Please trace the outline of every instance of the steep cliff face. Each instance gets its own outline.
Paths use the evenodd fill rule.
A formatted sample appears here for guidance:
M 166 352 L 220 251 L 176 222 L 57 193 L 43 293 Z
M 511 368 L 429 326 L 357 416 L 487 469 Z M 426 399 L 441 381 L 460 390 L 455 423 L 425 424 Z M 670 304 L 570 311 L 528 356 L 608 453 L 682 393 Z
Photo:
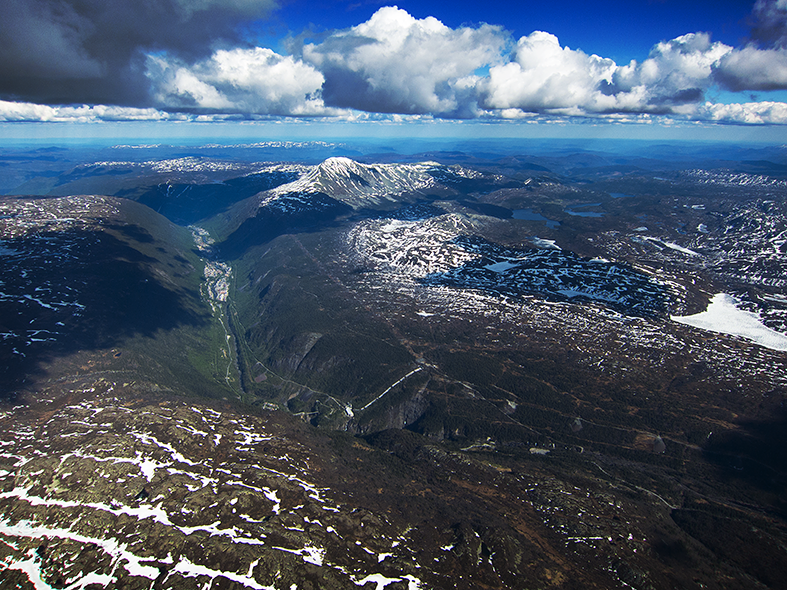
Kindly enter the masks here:
M 5 253 L 0 257 L 0 278 L 2 282 L 0 358 L 4 359 L 1 378 L 3 395 L 25 387 L 33 378 L 46 374 L 45 366 L 56 359 L 72 358 L 79 362 L 80 353 L 93 352 L 122 355 L 129 345 L 143 358 L 150 357 L 150 367 L 172 387 L 181 382 L 180 392 L 189 387 L 205 392 L 203 356 L 212 345 L 214 327 L 209 307 L 200 294 L 203 262 L 195 252 L 191 234 L 145 206 L 125 199 L 88 195 L 46 199 L 3 198 L 0 202 L 0 235 Z

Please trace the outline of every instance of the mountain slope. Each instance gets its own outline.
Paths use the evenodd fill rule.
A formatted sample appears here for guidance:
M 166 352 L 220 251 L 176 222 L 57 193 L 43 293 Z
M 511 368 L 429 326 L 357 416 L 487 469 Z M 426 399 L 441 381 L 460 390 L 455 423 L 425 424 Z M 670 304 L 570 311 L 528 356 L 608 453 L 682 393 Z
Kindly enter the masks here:
M 348 158 L 334 157 L 308 169 L 297 180 L 260 193 L 235 205 L 230 210 L 205 223 L 221 238 L 220 249 L 227 258 L 238 258 L 250 247 L 266 242 L 283 233 L 319 228 L 355 213 L 367 214 L 372 211 L 385 211 L 398 208 L 407 203 L 427 202 L 441 197 L 456 198 L 483 187 L 503 185 L 499 177 L 487 175 L 457 166 L 445 166 L 431 162 L 412 164 L 362 164 Z
M 55 378 L 64 368 L 97 363 L 115 370 L 128 370 L 130 375 L 144 365 L 144 377 L 181 390 L 185 386 L 207 394 L 213 388 L 192 377 L 197 359 L 214 354 L 210 349 L 217 327 L 210 308 L 200 295 L 203 262 L 194 254 L 192 235 L 139 203 L 97 195 L 46 199 L 5 198 L 0 203 L 2 298 L 0 355 L 3 361 L 2 389 L 11 396 L 50 375 Z
M 367 165 L 342 157 L 334 157 L 326 160 L 295 181 L 275 188 L 261 202 L 261 207 L 276 201 L 280 197 L 294 194 L 325 193 L 355 209 L 399 202 L 401 196 L 407 193 L 423 194 L 427 191 L 437 186 L 436 173 L 445 168 L 435 162 L 428 162 L 416 164 L 383 164 Z M 457 166 L 458 172 L 463 170 Z

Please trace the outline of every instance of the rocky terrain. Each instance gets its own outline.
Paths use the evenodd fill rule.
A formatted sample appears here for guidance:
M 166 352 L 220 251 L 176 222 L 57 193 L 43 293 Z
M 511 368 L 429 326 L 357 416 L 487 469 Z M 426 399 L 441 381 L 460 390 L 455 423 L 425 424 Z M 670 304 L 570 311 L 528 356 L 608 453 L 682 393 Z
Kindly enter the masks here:
M 318 163 L 238 161 L 155 149 L 167 158 L 96 159 L 59 174 L 57 184 L 31 175 L 24 186 L 48 187 L 49 195 L 0 199 L 0 352 L 4 367 L 0 414 L 0 588 L 549 588 L 784 588 L 787 536 L 784 499 L 787 294 L 784 290 L 787 207 L 783 176 L 752 171 L 754 165 L 605 167 L 601 156 L 485 159 L 436 154 L 415 162 L 358 162 L 341 155 Z M 58 196 L 78 186 L 103 187 L 103 194 Z M 329 144 L 276 149 L 335 150 Z
M 654 464 L 635 480 L 626 479 L 627 465 L 596 453 L 582 454 L 550 445 L 495 454 L 492 444 L 454 451 L 407 431 L 384 431 L 363 439 L 311 429 L 282 412 L 251 413 L 239 407 L 178 398 L 144 383 L 120 381 L 107 372 L 63 381 L 40 392 L 39 401 L 2 411 L 0 558 L 3 587 L 58 588 L 202 588 L 206 586 L 262 588 L 368 588 L 695 587 L 738 588 L 780 586 L 775 571 L 758 567 L 750 554 L 770 555 L 767 566 L 779 568 L 778 523 L 750 506 L 729 504 L 717 490 L 690 490 L 660 477 Z M 734 536 L 750 550 L 734 553 L 715 544 L 705 524 Z M 658 452 L 660 439 L 641 438 L 642 451 Z M 682 456 L 689 465 L 701 459 L 698 450 Z

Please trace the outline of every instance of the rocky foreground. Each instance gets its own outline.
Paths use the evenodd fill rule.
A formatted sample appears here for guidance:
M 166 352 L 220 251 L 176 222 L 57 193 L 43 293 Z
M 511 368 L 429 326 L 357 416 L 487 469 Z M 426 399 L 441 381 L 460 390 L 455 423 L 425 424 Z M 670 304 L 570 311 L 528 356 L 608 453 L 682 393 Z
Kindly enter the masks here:
M 363 439 L 317 430 L 278 410 L 251 415 L 227 404 L 176 398 L 147 383 L 125 382 L 106 372 L 52 384 L 35 403 L 2 409 L 0 424 L 0 588 L 353 588 L 521 588 L 700 587 L 733 588 L 758 587 L 762 582 L 740 568 L 719 561 L 675 524 L 721 508 L 712 498 L 682 497 L 675 490 L 645 487 L 619 477 L 622 468 L 597 455 L 534 447 L 514 461 L 487 453 L 483 446 L 453 451 L 408 431 L 386 431 Z M 761 530 L 736 532 L 759 549 L 776 543 L 764 517 Z

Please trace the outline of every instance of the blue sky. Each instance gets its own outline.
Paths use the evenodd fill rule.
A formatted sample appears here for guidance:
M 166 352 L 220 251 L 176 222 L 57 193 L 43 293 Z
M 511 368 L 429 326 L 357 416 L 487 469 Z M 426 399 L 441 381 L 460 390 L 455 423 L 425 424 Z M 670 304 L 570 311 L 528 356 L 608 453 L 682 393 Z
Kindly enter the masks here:
M 349 134 L 418 127 L 418 133 L 517 135 L 573 132 L 581 134 L 697 136 L 698 131 L 721 138 L 758 137 L 778 140 L 787 122 L 787 0 L 686 0 L 508 2 L 351 2 L 336 0 L 159 0 L 154 4 L 125 0 L 0 0 L 6 26 L 0 29 L 0 122 L 7 137 L 25 134 L 25 123 L 57 135 L 84 125 L 113 125 L 118 129 L 158 125 L 162 133 L 214 124 L 217 132 L 236 124 L 269 129 L 332 126 Z
M 567 46 L 615 59 L 620 64 L 633 59 L 644 60 L 655 42 L 694 32 L 712 32 L 714 40 L 737 46 L 747 37 L 749 30 L 745 22 L 752 12 L 753 2 L 736 0 L 648 0 L 560 1 L 483 2 L 462 0 L 454 2 L 436 0 L 418 1 L 405 0 L 391 3 L 420 19 L 433 16 L 451 28 L 484 22 L 501 25 L 518 37 L 539 29 L 554 34 Z M 350 27 L 367 20 L 386 3 L 333 0 L 308 1 L 294 0 L 283 5 L 270 20 L 259 24 L 261 37 L 272 43 L 289 34 L 296 35 L 311 28 L 316 32 Z

